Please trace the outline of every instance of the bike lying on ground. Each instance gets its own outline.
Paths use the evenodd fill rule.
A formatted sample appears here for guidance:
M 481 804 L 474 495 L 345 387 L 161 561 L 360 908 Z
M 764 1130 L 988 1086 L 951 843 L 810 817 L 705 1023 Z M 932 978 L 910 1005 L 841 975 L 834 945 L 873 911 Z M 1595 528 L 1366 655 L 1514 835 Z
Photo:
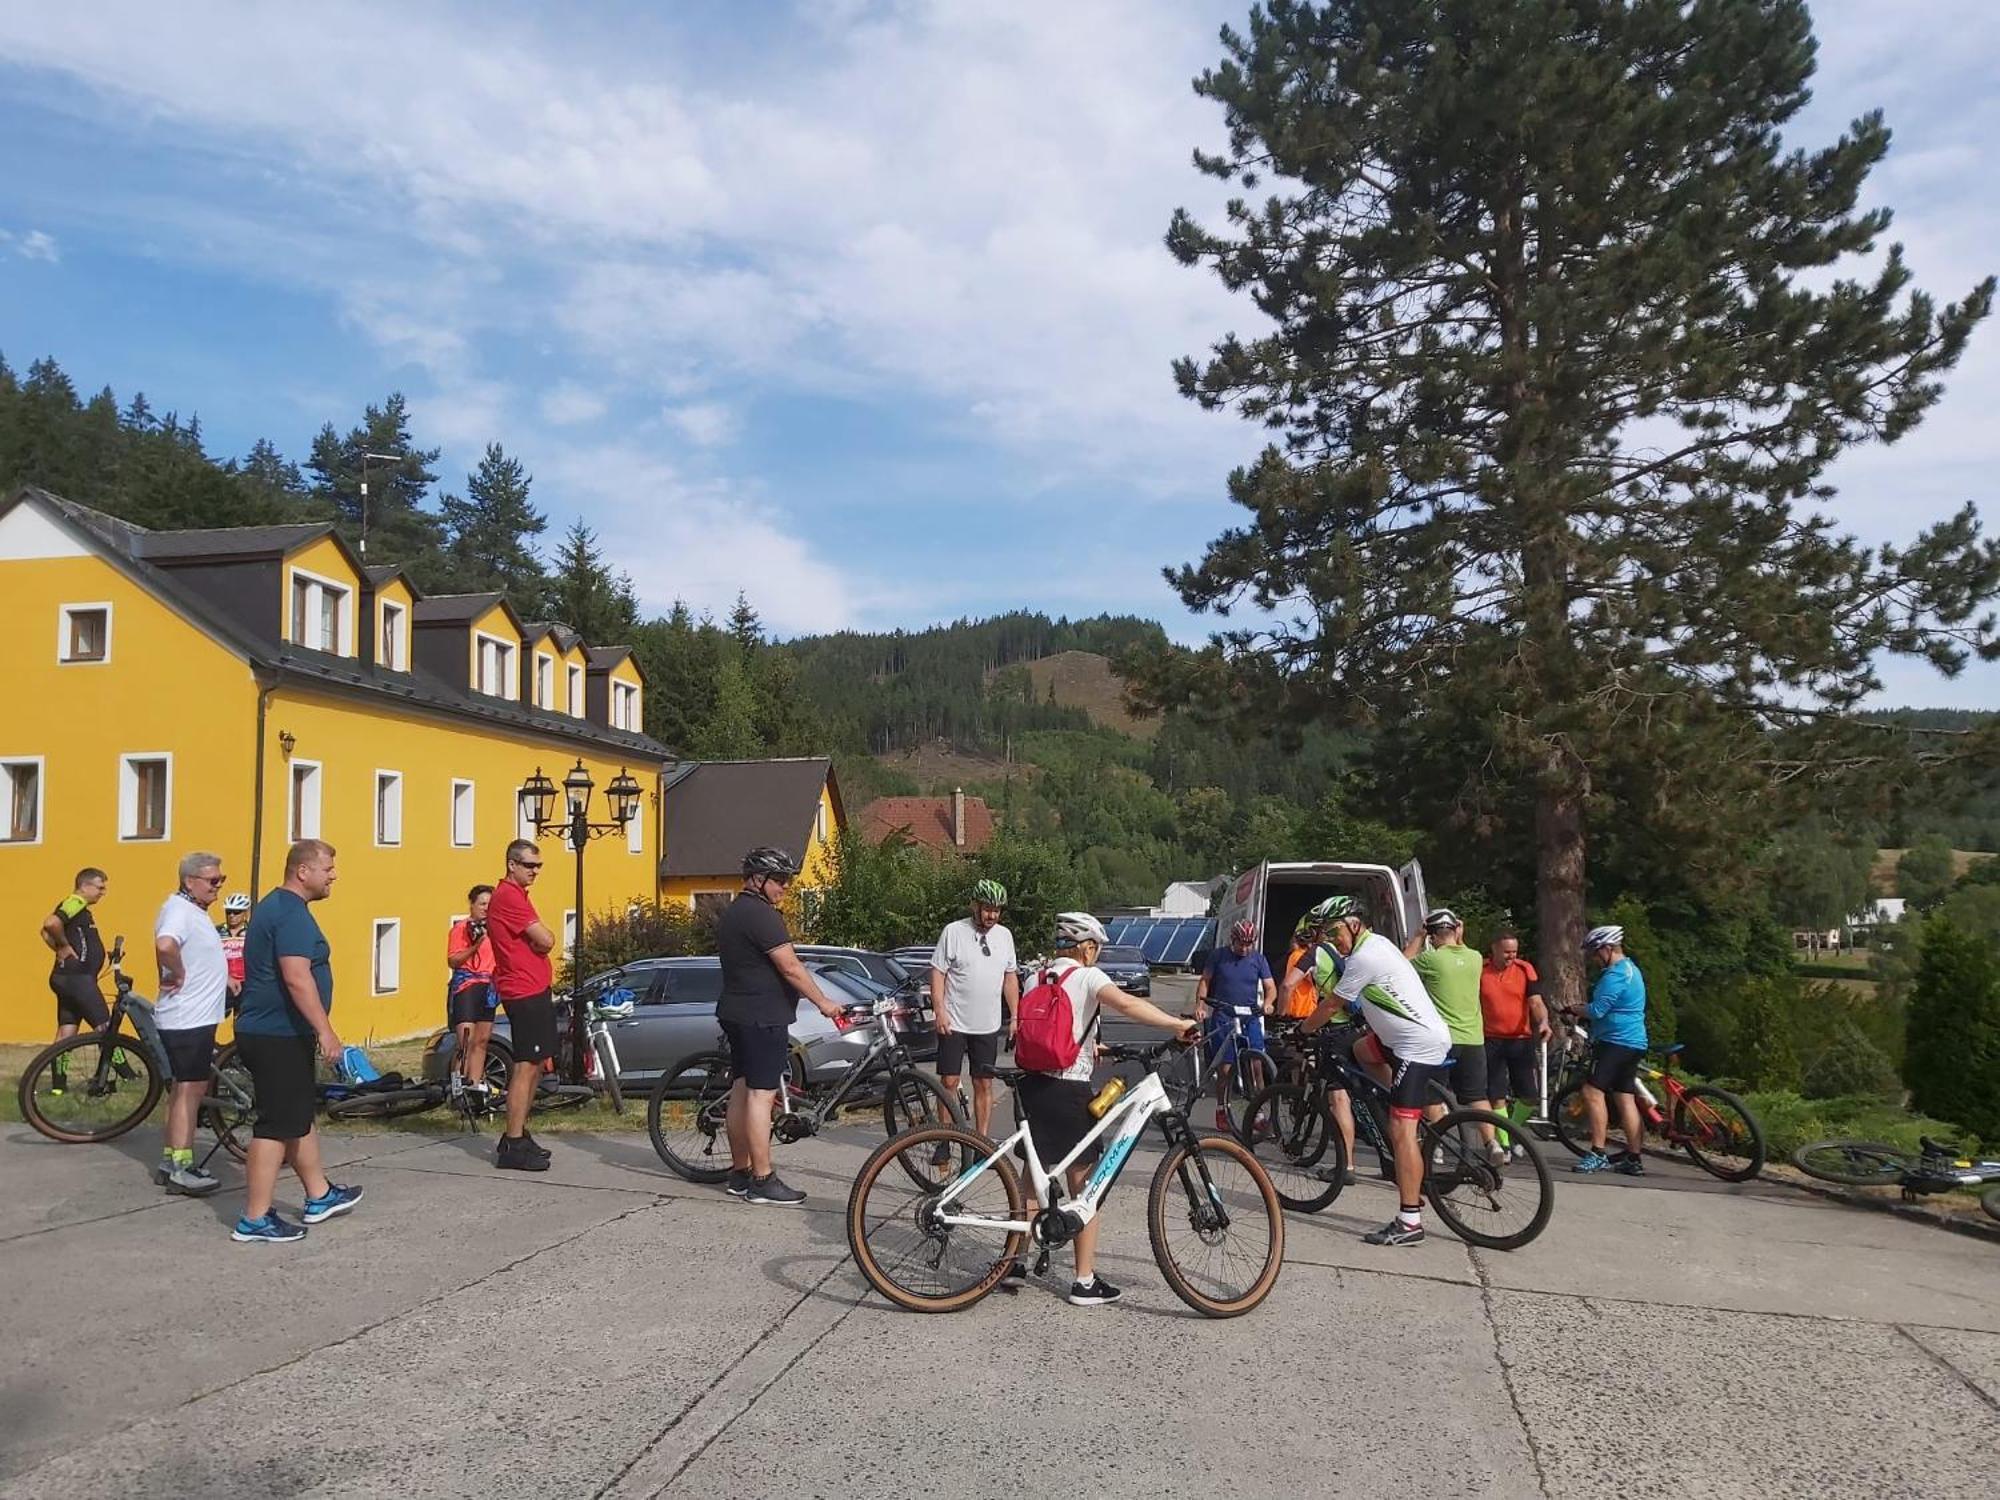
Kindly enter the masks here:
M 1844 1139 L 1823 1140 L 1804 1145 L 1792 1154 L 1793 1165 L 1810 1176 L 1837 1184 L 1857 1186 L 1900 1186 L 1905 1203 L 1963 1188 L 1983 1187 L 1979 1204 L 1988 1215 L 2000 1221 L 2000 1160 L 1972 1158 L 1957 1145 L 1923 1136 L 1917 1153 L 1883 1143 Z
M 58 1040 L 33 1057 L 18 1085 L 18 1101 L 24 1120 L 45 1137 L 68 1145 L 110 1141 L 138 1126 L 156 1107 L 170 1073 L 150 1003 L 134 993 L 133 982 L 123 971 L 124 938 L 118 936 L 107 955 L 116 991 L 106 1026 Z
M 1685 1044 L 1676 1044 L 1661 1051 L 1661 1064 L 1644 1063 L 1635 1093 L 1645 1129 L 1660 1137 L 1665 1146 L 1683 1151 L 1698 1167 L 1723 1181 L 1740 1182 L 1756 1177 L 1765 1163 L 1765 1144 L 1760 1124 L 1744 1102 L 1734 1094 L 1708 1083 L 1686 1084 L 1673 1072 L 1674 1060 Z M 1591 1149 L 1589 1124 L 1582 1090 L 1588 1078 L 1587 1036 L 1581 1027 L 1571 1024 L 1572 1059 L 1548 1109 L 1554 1132 L 1566 1149 L 1580 1157 Z M 1646 1079 L 1659 1080 L 1668 1098 L 1665 1108 L 1647 1086 Z
M 840 1024 L 842 1031 L 863 1022 L 872 1026 L 868 1048 L 833 1082 L 809 1082 L 805 1048 L 796 1042 L 791 1046 L 788 1075 L 778 1088 L 771 1126 L 773 1142 L 788 1143 L 818 1134 L 856 1094 L 883 1084 L 882 1115 L 885 1132 L 892 1137 L 913 1126 L 962 1120 L 956 1104 L 934 1077 L 918 1071 L 900 1037 L 911 1011 L 887 994 L 869 1005 L 849 1008 Z M 732 1082 L 727 1050 L 694 1055 L 655 1082 L 648 1104 L 648 1128 L 657 1154 L 672 1171 L 690 1182 L 713 1183 L 726 1179 L 731 1164 L 724 1120 Z M 951 1174 L 950 1159 L 936 1165 L 913 1158 L 904 1161 L 904 1168 L 921 1187 L 942 1184 Z
M 1389 1091 L 1347 1056 L 1347 1040 L 1324 1027 L 1307 1041 L 1303 1080 L 1275 1085 L 1250 1102 L 1240 1138 L 1271 1177 L 1285 1207 L 1315 1213 L 1334 1202 L 1348 1176 L 1347 1151 L 1327 1101 L 1327 1089 L 1344 1083 L 1352 1103 L 1358 1142 L 1374 1145 L 1383 1174 L 1393 1176 L 1389 1129 Z M 1456 1103 L 1443 1085 L 1432 1085 L 1445 1114 L 1420 1124 L 1418 1138 L 1425 1162 L 1423 1196 L 1444 1223 L 1462 1239 L 1485 1248 L 1514 1249 L 1533 1241 L 1546 1226 L 1553 1210 L 1553 1179 L 1537 1145 L 1500 1114 Z M 1502 1141 L 1522 1148 L 1520 1157 L 1513 1156 Z
M 1034 1272 L 1045 1273 L 1052 1250 L 1069 1242 L 1098 1214 L 1149 1121 L 1158 1120 L 1167 1149 L 1149 1188 L 1147 1222 L 1154 1256 L 1170 1288 L 1189 1306 L 1208 1317 L 1235 1317 L 1259 1305 L 1275 1285 L 1282 1263 L 1285 1236 L 1281 1206 L 1270 1179 L 1239 1140 L 1223 1135 L 1198 1136 L 1162 1082 L 1157 1065 L 1179 1042 L 1148 1047 L 1110 1046 L 1100 1053 L 1110 1060 L 1142 1062 L 1149 1069 L 1139 1083 L 1106 1107 L 1093 1130 L 1060 1162 L 1044 1166 L 1016 1095 L 1017 1130 L 1000 1144 L 956 1123 L 917 1127 L 879 1146 L 863 1166 L 850 1193 L 846 1218 L 849 1248 L 869 1285 L 900 1307 L 919 1312 L 957 1312 L 989 1295 L 1032 1244 L 1039 1250 Z M 964 1165 L 948 1183 L 912 1188 L 889 1170 L 889 1163 L 928 1158 L 939 1144 Z M 1103 1151 L 1080 1195 L 1064 1199 L 1068 1164 L 1100 1140 Z M 1017 1152 L 1025 1161 L 1030 1182 L 1025 1191 L 1011 1158 Z M 1023 1074 L 1003 1069 L 999 1076 L 1016 1085 Z

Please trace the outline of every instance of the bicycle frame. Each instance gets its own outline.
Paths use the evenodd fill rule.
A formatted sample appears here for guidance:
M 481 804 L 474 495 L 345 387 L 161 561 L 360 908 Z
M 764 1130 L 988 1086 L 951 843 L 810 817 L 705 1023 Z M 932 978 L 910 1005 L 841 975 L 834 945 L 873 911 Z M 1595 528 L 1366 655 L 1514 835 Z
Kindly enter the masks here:
M 1033 1220 L 998 1220 L 985 1215 L 950 1212 L 950 1205 L 995 1161 L 1018 1146 L 1024 1155 L 1035 1203 L 1044 1203 L 1075 1220 L 1071 1233 L 1092 1221 L 1121 1173 L 1147 1123 L 1159 1115 L 1172 1114 L 1175 1108 L 1156 1070 L 1112 1106 L 1070 1153 L 1050 1168 L 1043 1165 L 1026 1120 L 991 1154 L 965 1171 L 939 1194 L 936 1221 L 944 1226 L 971 1225 L 1029 1233 Z M 1062 1175 L 1092 1144 L 1110 1136 L 1080 1195 L 1060 1200 L 1053 1196 L 1065 1179 Z
M 798 1085 L 788 1073 L 777 1090 L 773 1119 L 796 1115 L 809 1123 L 809 1130 L 816 1132 L 837 1110 L 864 1077 L 875 1071 L 879 1060 L 905 1052 L 889 1018 L 902 1008 L 886 998 L 876 1001 L 870 1016 L 871 1039 L 868 1048 L 834 1085 Z M 797 1074 L 802 1080 L 806 1075 L 803 1044 L 793 1043 L 788 1052 L 798 1063 Z M 805 1102 L 804 1109 L 794 1107 L 794 1097 Z

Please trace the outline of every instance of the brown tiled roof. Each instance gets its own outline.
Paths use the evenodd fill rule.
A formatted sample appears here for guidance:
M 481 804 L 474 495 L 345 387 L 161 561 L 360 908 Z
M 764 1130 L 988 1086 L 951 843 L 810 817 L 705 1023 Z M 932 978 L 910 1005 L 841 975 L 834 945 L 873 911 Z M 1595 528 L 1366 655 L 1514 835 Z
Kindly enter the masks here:
M 821 791 L 833 774 L 829 758 L 705 762 L 683 767 L 671 775 L 665 784 L 666 814 L 662 872 L 665 877 L 723 876 L 737 878 L 744 855 L 754 848 L 774 845 L 801 859 L 814 826 Z M 834 803 L 839 811 L 838 783 L 834 782 Z
M 878 843 L 899 830 L 914 842 L 939 851 L 957 850 L 974 853 L 984 848 L 993 838 L 994 822 L 990 808 L 980 796 L 965 796 L 965 838 L 962 846 L 956 841 L 952 827 L 953 797 L 904 796 L 880 798 L 862 808 L 858 815 L 858 834 L 870 843 Z

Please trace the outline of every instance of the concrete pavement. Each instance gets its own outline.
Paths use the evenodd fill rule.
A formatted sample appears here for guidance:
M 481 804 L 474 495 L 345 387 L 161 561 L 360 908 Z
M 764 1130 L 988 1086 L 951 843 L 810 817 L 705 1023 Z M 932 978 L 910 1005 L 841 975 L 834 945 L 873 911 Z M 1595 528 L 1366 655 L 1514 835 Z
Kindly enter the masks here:
M 1357 1239 L 1394 1208 L 1388 1191 L 1364 1180 L 1317 1218 L 1289 1218 L 1287 1269 L 1264 1307 L 1230 1324 L 1194 1318 L 1164 1287 L 1142 1231 L 1143 1162 L 1111 1200 L 1103 1269 L 1129 1291 L 1120 1307 L 1084 1311 L 1062 1302 L 1068 1259 L 1060 1254 L 1048 1283 L 947 1318 L 902 1314 L 870 1297 L 846 1257 L 842 1213 L 847 1185 L 880 1127 L 858 1125 L 779 1152 L 784 1175 L 813 1196 L 805 1211 L 758 1210 L 664 1174 L 642 1135 L 551 1136 L 556 1169 L 540 1177 L 492 1171 L 489 1139 L 336 1135 L 341 1177 L 367 1187 L 363 1208 L 295 1247 L 234 1246 L 225 1235 L 242 1201 L 239 1178 L 206 1203 L 160 1197 L 145 1174 L 155 1135 L 101 1148 L 59 1148 L 14 1125 L 0 1128 L 0 1275 L 9 1358 L 0 1372 L 0 1494 L 606 1496 L 1024 1494 L 1289 1496 L 1411 1490 L 1420 1495 L 1561 1496 L 1665 1490 L 1734 1495 L 1990 1496 L 2000 1439 L 2000 1248 L 1761 1183 L 1732 1189 L 1668 1164 L 1643 1181 L 1564 1178 L 1548 1233 L 1512 1255 L 1470 1251 L 1443 1231 L 1413 1250 L 1374 1250 Z

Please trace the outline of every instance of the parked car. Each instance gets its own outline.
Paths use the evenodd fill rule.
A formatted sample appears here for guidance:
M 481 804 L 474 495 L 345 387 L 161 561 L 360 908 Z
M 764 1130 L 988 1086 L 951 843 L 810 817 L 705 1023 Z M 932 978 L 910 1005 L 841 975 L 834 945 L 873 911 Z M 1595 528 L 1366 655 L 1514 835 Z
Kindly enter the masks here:
M 830 945 L 800 944 L 795 946 L 800 957 L 810 965 L 826 965 L 867 978 L 895 993 L 906 990 L 927 992 L 927 951 L 926 967 L 913 970 L 895 956 L 864 949 Z
M 631 990 L 635 1004 L 632 1017 L 612 1023 L 612 1036 L 618 1050 L 622 1083 L 646 1084 L 694 1054 L 720 1046 L 721 1033 L 714 1014 L 722 987 L 719 959 L 709 956 L 642 960 L 591 976 L 582 987 L 586 998 L 619 989 Z M 866 1048 L 866 1036 L 859 1031 L 842 1033 L 811 1004 L 801 1000 L 790 1028 L 791 1039 L 808 1047 L 808 1075 L 817 1080 L 839 1075 Z M 892 990 L 835 962 L 806 960 L 828 997 L 838 1003 L 867 1006 Z M 936 1035 L 928 1011 L 913 1007 L 903 1022 L 905 1042 L 913 1058 L 928 1061 L 936 1056 Z M 432 1035 L 424 1049 L 424 1078 L 444 1082 L 452 1069 L 456 1051 L 455 1033 L 445 1029 Z M 486 1070 L 489 1081 L 502 1085 L 512 1062 L 509 1029 L 504 1010 L 496 1017 Z M 567 1021 L 561 1033 L 566 1047 Z
M 920 944 L 899 947 L 889 950 L 887 956 L 898 963 L 920 980 L 926 982 L 931 960 L 935 950 L 935 944 Z
M 1129 993 L 1141 996 L 1151 996 L 1151 970 L 1140 948 L 1126 945 L 1107 945 L 1100 950 L 1097 965 L 1113 982 Z

